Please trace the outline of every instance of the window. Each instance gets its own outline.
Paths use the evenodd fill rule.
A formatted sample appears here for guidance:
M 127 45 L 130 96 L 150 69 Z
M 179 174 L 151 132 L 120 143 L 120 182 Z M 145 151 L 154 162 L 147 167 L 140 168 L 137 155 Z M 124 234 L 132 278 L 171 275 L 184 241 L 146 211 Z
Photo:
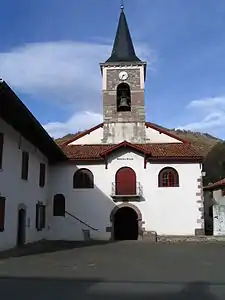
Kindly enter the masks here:
M 161 170 L 158 176 L 158 186 L 161 187 L 178 187 L 179 185 L 179 176 L 176 170 L 168 167 Z
M 0 133 L 0 169 L 2 169 L 3 157 L 3 150 L 4 138 L 4 134 L 2 133 Z
M 93 175 L 91 171 L 87 169 L 80 169 L 76 171 L 73 178 L 73 188 L 76 189 L 90 188 L 94 188 L 94 180 Z
M 53 216 L 63 216 L 64 218 L 65 214 L 65 197 L 61 194 L 57 194 L 54 196 L 53 203 Z
M 40 231 L 45 228 L 46 212 L 46 206 L 39 202 L 39 203 L 36 204 L 36 227 L 37 231 Z
M 222 188 L 221 191 L 221 196 L 224 197 L 225 195 L 225 188 Z
M 28 180 L 28 176 L 29 160 L 29 153 L 25 151 L 23 151 L 22 154 L 22 167 L 21 178 L 25 180 Z
M 46 165 L 44 163 L 40 163 L 40 167 L 39 180 L 39 185 L 40 187 L 44 187 L 45 185 L 45 177 Z
M 5 215 L 5 199 L 4 197 L 0 197 L 0 232 L 3 232 L 4 231 Z
M 122 83 L 118 85 L 117 90 L 117 110 L 118 112 L 125 111 L 131 111 L 131 97 L 130 88 L 128 84 L 126 83 Z

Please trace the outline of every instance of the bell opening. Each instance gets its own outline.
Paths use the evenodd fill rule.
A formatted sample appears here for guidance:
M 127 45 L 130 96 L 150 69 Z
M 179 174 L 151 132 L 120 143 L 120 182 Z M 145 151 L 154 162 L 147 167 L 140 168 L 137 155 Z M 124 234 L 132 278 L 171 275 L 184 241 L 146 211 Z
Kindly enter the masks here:
M 118 112 L 123 111 L 131 111 L 131 100 L 130 89 L 129 85 L 125 83 L 122 83 L 118 85 L 117 90 L 117 110 Z

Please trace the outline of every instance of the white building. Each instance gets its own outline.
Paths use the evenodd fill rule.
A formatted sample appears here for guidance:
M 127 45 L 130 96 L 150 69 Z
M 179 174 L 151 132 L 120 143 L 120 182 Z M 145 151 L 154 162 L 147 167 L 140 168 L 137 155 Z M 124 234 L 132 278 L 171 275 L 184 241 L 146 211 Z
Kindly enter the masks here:
M 24 105 L 5 82 L 0 83 L 0 250 L 41 239 L 73 240 L 94 239 L 135 239 L 147 232 L 155 232 L 159 235 L 192 235 L 204 233 L 202 185 L 202 158 L 188 141 L 183 140 L 160 127 L 145 120 L 144 90 L 147 64 L 136 56 L 123 9 L 121 9 L 121 14 L 111 57 L 106 62 L 101 64 L 103 110 L 104 122 L 58 145 L 54 142 Z
M 218 235 L 216 234 L 218 231 L 222 231 L 223 235 L 225 235 L 225 201 L 225 178 L 223 178 L 216 182 L 212 183 L 211 183 L 203 188 L 204 192 L 204 210 L 205 216 L 204 214 L 205 226 L 205 231 L 207 235 Z

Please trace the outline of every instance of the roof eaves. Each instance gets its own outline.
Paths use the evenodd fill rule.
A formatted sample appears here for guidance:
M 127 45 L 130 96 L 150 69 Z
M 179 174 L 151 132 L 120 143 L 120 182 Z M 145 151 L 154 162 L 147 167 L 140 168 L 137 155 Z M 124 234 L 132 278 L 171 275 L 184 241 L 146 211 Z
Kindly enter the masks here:
M 133 144 L 126 141 L 124 141 L 116 145 L 114 145 L 108 149 L 100 153 L 101 156 L 106 156 L 108 154 L 121 148 L 125 148 L 127 147 L 142 153 L 145 154 L 147 154 L 147 152 L 142 148 L 138 146 Z
M 8 95 L 9 99 L 12 99 L 13 103 L 19 105 L 16 107 L 19 107 L 24 114 L 28 117 L 42 136 L 44 138 L 55 153 L 59 159 L 64 159 L 65 161 L 66 157 L 63 152 L 49 135 L 38 121 L 34 116 L 19 98 L 5 81 L 4 81 L 0 83 L 0 92 L 3 91 Z M 51 156 L 48 156 L 49 161 L 51 161 Z M 39 145 L 40 147 L 39 151 L 43 152 L 41 149 L 41 145 Z M 47 156 L 44 152 L 43 154 Z M 37 145 L 35 145 L 38 149 Z

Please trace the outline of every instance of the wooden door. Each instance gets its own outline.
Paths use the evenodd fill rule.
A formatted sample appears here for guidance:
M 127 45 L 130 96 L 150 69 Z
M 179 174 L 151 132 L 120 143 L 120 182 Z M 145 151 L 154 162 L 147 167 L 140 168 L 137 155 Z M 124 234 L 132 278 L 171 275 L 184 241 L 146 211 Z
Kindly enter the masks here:
M 116 194 L 119 195 L 136 195 L 136 175 L 133 169 L 129 168 L 130 167 L 126 167 L 119 169 L 116 174 Z
M 24 209 L 20 209 L 18 212 L 18 221 L 17 238 L 17 246 L 23 246 L 21 245 L 25 244 L 26 238 L 26 210 Z

